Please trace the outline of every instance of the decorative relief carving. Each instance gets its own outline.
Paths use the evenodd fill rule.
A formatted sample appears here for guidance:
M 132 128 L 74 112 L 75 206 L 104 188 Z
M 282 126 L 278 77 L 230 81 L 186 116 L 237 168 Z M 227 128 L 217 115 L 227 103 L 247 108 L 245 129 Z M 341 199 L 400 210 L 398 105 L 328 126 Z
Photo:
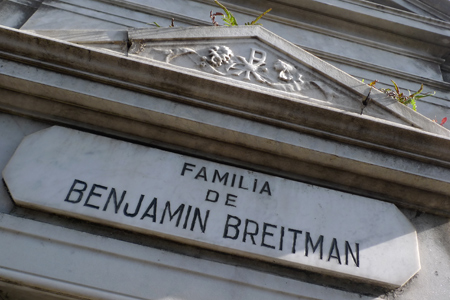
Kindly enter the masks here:
M 243 79 L 251 82 L 250 75 L 252 75 L 259 82 L 263 83 L 270 82 L 267 77 L 268 70 L 265 66 L 266 62 L 267 53 L 261 50 L 257 50 L 252 48 L 251 54 L 248 62 L 245 57 L 237 56 L 240 62 L 233 62 L 227 70 L 229 71 L 231 70 L 230 74 L 235 76 L 239 76 L 243 73 L 245 74 Z
M 196 50 L 189 48 L 162 49 L 152 48 L 144 55 L 150 58 L 157 59 L 180 66 L 197 68 L 209 73 L 224 76 L 229 76 L 250 82 L 257 83 L 276 89 L 301 95 L 331 101 L 337 94 L 323 82 L 315 80 L 305 80 L 299 70 L 292 64 L 283 60 L 271 57 L 269 64 L 267 52 L 260 49 L 251 48 L 248 56 L 246 57 L 235 54 L 232 49 L 224 45 L 213 46 L 213 47 Z M 142 47 L 136 47 L 133 54 L 140 54 Z M 179 60 L 174 61 L 177 57 Z
M 215 67 L 219 67 L 223 64 L 227 64 L 231 63 L 231 59 L 234 55 L 231 49 L 226 46 L 214 46 L 213 48 L 209 49 L 209 57 L 204 56 L 200 59 L 210 64 L 211 66 Z

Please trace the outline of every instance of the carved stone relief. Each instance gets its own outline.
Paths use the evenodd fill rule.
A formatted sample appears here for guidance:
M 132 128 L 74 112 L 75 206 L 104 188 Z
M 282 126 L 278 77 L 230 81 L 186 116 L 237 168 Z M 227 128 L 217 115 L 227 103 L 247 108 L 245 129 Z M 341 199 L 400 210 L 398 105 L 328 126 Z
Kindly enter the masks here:
M 146 57 L 163 61 L 176 65 L 198 69 L 211 74 L 230 77 L 287 92 L 294 93 L 299 96 L 310 97 L 331 102 L 337 95 L 333 89 L 323 82 L 312 78 L 305 78 L 304 74 L 292 63 L 280 58 L 274 57 L 269 57 L 270 54 L 263 50 L 255 47 L 245 50 L 241 47 L 239 53 L 235 53 L 229 46 L 219 45 L 198 49 L 185 47 L 165 49 L 162 47 L 149 47 L 144 43 L 135 43 L 130 50 L 130 54 L 138 54 Z

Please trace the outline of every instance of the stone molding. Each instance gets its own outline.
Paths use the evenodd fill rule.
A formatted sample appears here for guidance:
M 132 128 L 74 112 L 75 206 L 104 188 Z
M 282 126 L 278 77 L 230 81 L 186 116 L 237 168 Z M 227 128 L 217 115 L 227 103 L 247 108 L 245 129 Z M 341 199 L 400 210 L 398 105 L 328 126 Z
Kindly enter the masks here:
M 200 151 L 205 155 L 250 165 L 266 172 L 346 190 L 403 205 L 439 214 L 450 215 L 448 171 L 450 162 L 448 131 L 413 111 L 375 91 L 371 92 L 371 106 L 385 110 L 400 124 L 298 98 L 286 93 L 226 78 L 206 76 L 199 71 L 185 69 L 161 62 L 137 57 L 126 57 L 111 51 L 94 49 L 1 27 L 0 35 L 3 42 L 0 51 L 3 66 L 0 73 L 2 93 L 0 104 L 3 111 L 11 112 L 144 142 L 169 144 L 181 147 L 186 151 Z M 208 27 L 221 37 L 257 36 L 259 41 L 268 40 L 286 53 L 299 57 L 311 68 L 344 87 L 361 102 L 367 97 L 370 88 L 344 73 L 291 44 L 258 27 L 238 29 L 239 34 L 226 28 Z M 216 118 L 220 113 L 228 117 L 230 124 Z M 162 31 L 161 36 L 171 39 L 170 32 Z M 192 31 L 185 36 L 195 37 L 196 33 Z M 383 161 L 386 156 L 394 164 Z
M 313 25 L 300 20 L 294 20 L 280 17 L 272 14 L 267 14 L 264 18 L 281 24 L 285 24 L 293 27 L 306 29 L 313 32 L 316 32 L 333 37 L 337 37 L 343 40 L 347 40 L 359 44 L 368 46 L 372 48 L 376 48 L 409 57 L 440 64 L 445 61 L 443 58 L 423 53 L 416 52 L 387 44 L 383 44 L 363 38 L 331 29 Z M 233 10 L 247 13 L 251 15 L 258 16 L 260 12 L 254 9 L 244 7 L 234 4 L 227 4 L 227 7 Z M 424 18 L 423 22 L 429 22 L 431 18 L 425 18 L 414 14 L 415 17 Z M 383 7 L 383 13 L 389 12 L 390 8 L 388 7 Z M 206 3 L 210 3 L 209 1 L 195 0 L 197 2 Z M 366 1 L 364 4 L 369 6 L 373 5 L 375 7 L 372 3 Z M 409 18 L 411 13 L 404 12 Z M 392 10 L 397 13 L 398 13 L 398 10 Z M 279 1 L 279 3 L 283 3 L 283 1 Z M 357 13 L 356 11 L 352 11 L 353 13 Z M 444 21 L 443 25 L 447 25 Z M 389 22 L 389 19 L 384 21 Z M 303 45 L 297 45 L 301 47 Z
M 430 31 L 423 34 L 422 28 L 414 27 L 417 22 L 408 25 L 409 19 L 394 17 L 383 11 L 367 25 L 366 19 L 372 17 L 366 8 L 365 14 L 361 14 L 359 6 L 348 5 L 345 1 L 336 3 L 346 8 L 340 12 L 344 15 L 353 15 L 350 19 L 344 20 L 339 16 L 330 17 L 322 14 L 321 9 L 328 9 L 329 5 L 314 0 L 314 5 L 319 5 L 318 9 L 309 9 L 310 1 L 302 1 L 303 8 L 274 2 L 274 11 L 265 17 L 267 27 L 287 39 L 301 46 L 307 46 L 316 50 L 338 54 L 347 53 L 350 66 L 354 58 L 374 64 L 403 71 L 409 74 L 420 74 L 425 78 L 441 82 L 442 76 L 439 65 L 447 52 L 447 46 L 440 43 L 447 38 L 438 27 L 426 26 Z M 168 2 L 154 2 L 111 0 L 109 1 L 92 1 L 79 3 L 75 5 L 61 1 L 45 2 L 37 12 L 24 25 L 21 29 L 55 29 L 64 28 L 68 29 L 93 28 L 129 28 L 152 27 L 155 20 L 163 26 L 170 24 L 170 19 L 174 16 L 176 27 L 211 25 L 208 19 L 208 12 L 215 7 L 212 1 L 187 1 L 186 6 L 193 9 L 184 9 L 175 5 L 171 6 Z M 260 7 L 245 3 L 229 2 L 224 3 L 242 19 L 260 14 Z M 74 17 L 74 23 L 68 24 L 56 16 L 54 23 L 48 24 L 46 15 L 49 11 Z M 344 50 L 352 47 L 361 48 L 351 54 Z M 324 43 L 336 44 L 336 49 L 326 47 Z M 303 17 L 301 21 L 292 14 L 294 11 Z M 355 16 L 360 24 L 366 24 L 361 26 L 354 26 Z M 91 26 L 86 25 L 85 18 L 93 22 Z M 391 33 L 401 27 L 405 32 Z M 323 26 L 316 26 L 318 18 Z M 385 26 L 389 23 L 388 28 L 377 28 L 377 26 Z M 91 9 L 96 11 L 95 16 L 90 14 Z M 410 86 L 402 86 L 407 89 L 414 89 Z M 331 10 L 327 15 L 336 13 Z M 75 20 L 80 17 L 80 24 Z M 353 68 L 348 66 L 348 72 Z M 416 36 L 419 32 L 423 36 Z M 366 79 L 370 76 L 361 76 Z M 104 23 L 100 26 L 97 22 Z M 390 60 L 385 60 L 386 55 Z M 274 14 L 279 11 L 279 15 Z
M 0 235 L 2 239 L 2 254 L 0 258 L 0 278 L 7 278 L 9 283 L 36 289 L 37 294 L 41 291 L 60 295 L 66 299 L 97 299 L 108 300 L 113 299 L 122 300 L 167 299 L 167 295 L 179 299 L 185 299 L 187 294 L 192 299 L 209 299 L 213 292 L 216 299 L 225 300 L 235 299 L 235 293 L 220 293 L 224 286 L 241 291 L 249 300 L 264 296 L 283 300 L 298 299 L 370 300 L 380 299 L 321 286 L 246 268 L 180 254 L 71 229 L 55 225 L 0 213 Z M 172 283 L 177 280 L 176 289 Z M 48 267 L 53 265 L 66 267 Z M 261 288 L 266 294 L 262 294 Z
M 406 11 L 401 10 L 382 5 L 381 6 L 376 3 L 371 2 L 362 0 L 334 0 L 330 1 L 322 0 L 316 1 L 317 3 L 306 2 L 299 3 L 294 0 L 281 0 L 280 3 L 295 4 L 293 5 L 312 8 L 322 7 L 326 7 L 328 5 L 342 6 L 346 9 L 352 11 L 356 13 L 361 14 L 373 15 L 373 11 L 381 12 L 393 16 L 404 19 L 408 19 L 416 23 L 420 23 L 426 25 L 439 27 L 442 29 L 447 29 L 450 27 L 447 21 L 443 21 L 438 19 L 420 15 Z M 419 28 L 424 29 L 423 26 L 416 24 L 417 25 L 409 24 Z M 340 5 L 336 3 L 342 3 Z

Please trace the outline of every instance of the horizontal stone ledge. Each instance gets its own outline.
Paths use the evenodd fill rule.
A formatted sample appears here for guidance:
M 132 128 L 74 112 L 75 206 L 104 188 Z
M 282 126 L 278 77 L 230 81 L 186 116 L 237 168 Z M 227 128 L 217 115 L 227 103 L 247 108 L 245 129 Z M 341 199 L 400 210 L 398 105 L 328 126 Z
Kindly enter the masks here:
M 60 74 L 37 68 L 36 78 L 22 77 L 27 73 L 10 75 L 4 74 L 2 79 L 3 87 L 25 93 L 31 93 L 40 97 L 53 97 L 57 101 L 66 101 L 75 105 L 99 107 L 99 102 L 85 100 L 93 97 L 82 88 L 80 80 L 84 80 L 91 85 L 97 83 L 105 88 L 104 81 L 112 88 L 124 88 L 138 93 L 153 94 L 158 97 L 168 98 L 177 102 L 188 103 L 195 106 L 200 106 L 239 115 L 246 115 L 264 122 L 275 122 L 302 126 L 305 131 L 316 132 L 320 135 L 327 135 L 331 138 L 354 140 L 352 143 L 368 143 L 369 147 L 384 147 L 398 151 L 435 159 L 439 161 L 450 161 L 450 153 L 444 150 L 450 147 L 450 140 L 418 129 L 348 112 L 330 107 L 325 107 L 288 98 L 275 97 L 276 93 L 266 91 L 262 93 L 236 86 L 215 82 L 215 88 L 220 88 L 224 91 L 217 94 L 213 101 L 206 102 L 202 99 L 195 99 L 193 95 L 176 95 L 169 91 L 159 90 L 120 80 L 112 81 L 106 77 L 75 70 L 62 69 L 68 74 L 65 81 L 65 86 L 49 83 L 46 78 L 56 77 L 61 78 Z M 443 134 L 449 134 L 448 130 L 430 121 L 423 122 L 420 120 L 415 126 L 424 125 L 429 130 L 435 130 Z M 232 99 L 222 96 L 232 89 L 236 89 L 235 95 L 239 95 L 243 98 Z M 402 105 L 395 107 L 399 114 L 413 112 Z M 113 114 L 119 113 L 109 106 L 101 108 L 108 110 Z M 74 86 L 73 82 L 80 82 L 78 86 Z M 29 70 L 36 67 L 24 67 Z M 183 82 L 189 82 L 189 74 L 187 79 Z M 199 85 L 204 86 L 200 81 Z
M 0 28 L 0 33 L 11 39 L 11 44 L 1 44 L 2 67 L 0 86 L 5 97 L 0 98 L 3 110 L 85 128 L 93 128 L 119 135 L 124 134 L 174 145 L 244 162 L 308 178 L 362 193 L 374 193 L 395 203 L 443 214 L 448 213 L 448 172 L 450 161 L 450 140 L 433 132 L 448 134 L 447 130 L 398 103 L 384 103 L 392 106 L 389 111 L 405 124 L 411 117 L 413 126 L 425 126 L 423 130 L 336 108 L 303 101 L 282 93 L 231 80 L 208 79 L 198 73 L 177 70 L 163 63 L 132 59 L 15 31 Z M 285 166 L 277 166 L 275 162 L 264 161 L 268 157 L 281 158 L 292 165 L 315 166 L 317 168 L 293 169 L 287 162 Z M 322 68 L 327 64 L 292 46 L 285 46 L 312 60 L 315 67 Z M 330 72 L 334 72 L 347 84 L 357 82 L 333 67 Z M 370 89 L 358 85 L 352 92 L 362 94 Z M 17 53 L 5 53 L 5 48 L 18 48 Z M 195 93 L 200 87 L 211 89 L 206 93 Z M 383 98 L 379 98 L 375 106 L 383 106 Z M 383 154 L 392 164 L 382 161 Z M 342 177 L 332 178 L 337 174 L 347 174 Z M 261 128 L 270 128 L 267 135 Z M 168 78 L 172 80 L 169 84 L 163 83 Z M 433 195 L 433 200 L 427 199 L 427 195 Z M 174 134 L 166 137 L 162 132 Z M 304 140 L 310 145 L 301 145 Z M 227 95 L 231 90 L 234 97 Z M 395 186 L 391 192 L 389 185 Z
M 307 118 L 298 112 L 303 102 L 307 108 L 321 107 L 313 99 L 308 103 L 289 93 L 263 88 L 257 88 L 253 85 L 242 82 L 232 81 L 219 77 L 207 78 L 199 71 L 175 68 L 173 66 L 152 61 L 126 57 L 112 53 L 83 47 L 69 43 L 1 28 L 0 33 L 12 42 L 2 45 L 5 51 L 0 56 L 22 61 L 46 68 L 55 69 L 61 72 L 83 77 L 89 77 L 93 80 L 110 81 L 114 85 L 121 85 L 127 88 L 136 89 L 136 84 L 144 89 L 163 90 L 167 93 L 172 93 L 174 97 L 181 95 L 216 104 L 259 114 L 268 114 L 276 118 L 288 118 L 289 122 L 301 122 L 308 126 L 330 131 L 343 135 L 352 135 L 357 139 L 376 139 L 379 144 L 381 137 L 370 137 L 374 130 L 358 135 L 358 128 L 348 128 L 355 122 L 347 120 L 339 120 L 339 116 L 332 116 L 333 123 L 326 118 L 321 118 L 319 112 L 316 118 Z M 226 34 L 229 38 L 238 33 L 240 37 L 253 37 L 257 35 L 287 52 L 302 58 L 305 64 L 340 84 L 361 102 L 368 94 L 370 89 L 364 84 L 297 47 L 285 41 L 281 42 L 276 35 L 258 28 L 254 30 L 243 28 L 233 33 L 229 33 L 224 29 L 207 29 L 208 34 Z M 409 109 L 374 90 L 371 94 L 373 98 L 365 114 L 381 110 L 395 122 L 412 126 L 443 135 L 450 136 L 448 131 L 419 114 L 411 113 Z M 139 40 L 141 32 L 149 33 L 149 30 L 136 30 L 129 34 Z M 160 38 L 173 33 L 162 30 L 155 32 L 151 33 Z M 358 114 L 360 110 L 359 104 L 357 108 L 341 108 L 336 106 L 341 114 L 346 109 Z M 192 28 L 182 32 L 194 31 L 190 38 L 199 38 L 199 34 Z M 324 108 L 333 111 L 333 103 L 327 103 Z M 286 108 L 286 105 L 296 107 L 298 109 Z M 306 111 L 304 115 L 310 115 L 312 111 Z M 286 115 L 286 109 L 292 113 Z M 342 124 L 347 124 L 343 129 Z
M 387 166 L 383 166 L 338 156 L 334 153 L 327 153 L 292 145 L 288 143 L 251 135 L 217 127 L 154 113 L 147 115 L 146 122 L 93 110 L 2 90 L 0 99 L 15 100 L 8 103 L 0 103 L 2 110 L 49 121 L 106 133 L 140 142 L 160 145 L 164 147 L 180 147 L 176 151 L 185 151 L 213 157 L 214 159 L 228 161 L 285 177 L 318 184 L 380 199 L 407 207 L 442 215 L 450 216 L 450 202 L 445 187 L 448 183 L 442 183 L 444 195 L 430 189 L 428 183 L 440 185 L 440 180 L 432 179 L 411 173 L 397 171 Z M 377 152 L 361 149 L 361 157 L 369 157 Z M 330 143 L 328 148 L 333 149 L 338 145 Z M 155 124 L 150 121 L 161 120 Z M 414 162 L 419 166 L 424 163 Z
M 361 24 L 385 30 L 392 29 L 391 31 L 396 34 L 434 43 L 440 42 L 442 46 L 446 46 L 442 37 L 446 36 L 449 26 L 447 22 L 435 18 L 431 18 L 414 14 L 408 12 L 385 6 L 380 9 L 376 3 L 355 3 L 347 2 L 344 7 L 337 7 L 337 5 L 330 5 L 330 1 L 312 1 L 298 2 L 291 0 L 282 0 L 279 3 L 321 12 L 334 16 L 344 14 L 352 13 L 354 20 Z M 339 1 L 331 1 L 332 4 Z
M 205 284 L 206 280 L 217 288 L 232 285 L 235 289 L 245 288 L 247 293 L 252 298 L 259 298 L 261 290 L 269 291 L 275 298 L 285 300 L 302 297 L 311 298 L 319 293 L 335 300 L 373 300 L 373 298 L 318 285 L 303 282 L 293 278 L 288 278 L 242 267 L 188 256 L 111 238 L 24 218 L 0 214 L 0 241 L 3 246 L 0 258 L 0 277 L 9 279 L 15 284 L 51 292 L 57 291 L 77 298 L 131 300 L 146 299 L 150 293 L 155 297 L 163 298 L 171 295 L 180 298 L 185 294 L 174 295 L 173 282 L 174 273 L 189 280 L 180 280 L 181 291 L 195 292 L 195 296 L 200 299 L 208 299 L 210 291 L 202 289 L 191 290 L 193 280 L 200 286 Z M 101 278 L 97 272 L 91 272 L 91 268 L 99 265 L 110 267 Z M 67 261 L 71 261 L 78 267 L 71 270 L 67 268 L 48 268 L 49 263 L 68 267 Z M 123 280 L 123 276 L 115 276 L 115 274 L 126 274 L 140 280 L 136 281 Z M 218 294 L 216 299 L 225 300 L 233 300 L 231 295 Z M 17 255 L 17 244 L 23 245 L 20 250 L 28 253 L 22 256 Z M 165 284 L 159 284 L 156 290 L 150 283 L 158 283 L 162 280 Z M 240 280 L 236 281 L 236 274 L 240 274 Z M 161 294 L 155 296 L 155 291 Z

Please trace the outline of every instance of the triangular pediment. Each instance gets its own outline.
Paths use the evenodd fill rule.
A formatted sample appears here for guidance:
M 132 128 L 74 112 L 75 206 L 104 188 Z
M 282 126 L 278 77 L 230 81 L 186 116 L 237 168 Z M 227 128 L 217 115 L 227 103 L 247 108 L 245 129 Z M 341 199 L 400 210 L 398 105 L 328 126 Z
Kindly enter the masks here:
M 225 38 L 216 32 L 222 29 L 205 30 L 211 35 L 185 38 L 185 30 L 174 30 L 170 28 L 151 30 L 135 30 L 130 32 L 130 38 L 132 45 L 129 51 L 129 55 L 143 57 L 202 72 L 207 76 L 217 76 L 255 85 L 283 92 L 290 96 L 322 102 L 326 105 L 334 105 L 349 108 L 353 106 L 352 95 L 338 84 L 320 74 L 315 70 L 303 63 L 301 58 L 296 56 L 302 53 L 293 53 L 287 49 L 283 49 L 284 41 L 275 36 L 250 36 L 247 30 L 241 31 L 246 35 L 230 36 Z
M 36 33 L 86 46 L 122 54 L 132 59 L 162 66 L 176 72 L 185 73 L 212 82 L 198 87 L 200 94 L 214 93 L 214 81 L 236 86 L 247 91 L 251 90 L 273 95 L 282 99 L 290 99 L 301 103 L 339 110 L 348 113 L 413 127 L 441 135 L 450 136 L 449 131 L 364 83 L 260 26 L 243 26 L 235 28 L 208 26 L 210 27 L 130 29 L 125 31 L 66 30 L 34 31 Z M 190 82 L 180 81 L 180 86 L 190 84 Z

